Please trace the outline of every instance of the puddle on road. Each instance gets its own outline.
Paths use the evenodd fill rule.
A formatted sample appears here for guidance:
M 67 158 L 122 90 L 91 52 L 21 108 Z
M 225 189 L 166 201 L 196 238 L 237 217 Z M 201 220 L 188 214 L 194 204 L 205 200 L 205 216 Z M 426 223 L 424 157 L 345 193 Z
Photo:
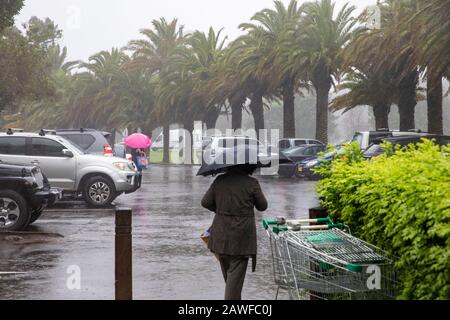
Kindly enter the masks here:
M 15 245 L 13 244 L 21 245 L 26 244 L 45 243 L 50 242 L 57 241 L 64 238 L 61 234 L 55 233 L 18 232 L 13 233 L 0 233 L 0 247 L 3 247 L 9 244 Z

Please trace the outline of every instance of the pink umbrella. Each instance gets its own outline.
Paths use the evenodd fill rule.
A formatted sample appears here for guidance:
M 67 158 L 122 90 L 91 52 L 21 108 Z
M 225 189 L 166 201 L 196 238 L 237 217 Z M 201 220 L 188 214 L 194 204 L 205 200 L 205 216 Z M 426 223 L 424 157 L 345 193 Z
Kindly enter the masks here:
M 132 148 L 137 149 L 137 148 L 144 149 L 149 148 L 151 145 L 151 139 L 147 136 L 143 134 L 139 133 L 136 133 L 126 137 L 124 141 L 126 145 Z

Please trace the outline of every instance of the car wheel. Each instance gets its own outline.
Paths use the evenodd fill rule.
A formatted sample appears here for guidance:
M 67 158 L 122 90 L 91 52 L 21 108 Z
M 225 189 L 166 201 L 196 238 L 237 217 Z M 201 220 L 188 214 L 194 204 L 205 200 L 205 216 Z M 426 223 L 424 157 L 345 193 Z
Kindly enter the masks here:
M 16 192 L 11 190 L 0 190 L 0 231 L 18 231 L 23 229 L 28 226 L 30 219 L 30 211 L 28 207 L 27 203 L 23 196 Z
M 35 221 L 39 219 L 42 214 L 44 210 L 44 207 L 42 206 L 39 207 L 31 210 L 31 215 L 29 224 L 31 224 L 35 222 Z
M 94 176 L 86 181 L 84 187 L 83 194 L 85 201 L 89 204 L 97 207 L 101 207 L 109 205 L 115 199 L 116 195 L 115 187 L 112 181 L 104 177 L 100 176 Z

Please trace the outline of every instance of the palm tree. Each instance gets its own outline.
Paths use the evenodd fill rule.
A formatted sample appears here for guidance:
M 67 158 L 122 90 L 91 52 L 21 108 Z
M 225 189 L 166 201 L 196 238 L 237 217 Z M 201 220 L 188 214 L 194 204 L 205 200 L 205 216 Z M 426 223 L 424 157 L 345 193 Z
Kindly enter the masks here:
M 419 72 L 417 62 L 417 46 L 414 42 L 414 32 L 409 28 L 405 28 L 402 18 L 406 16 L 411 16 L 416 12 L 416 7 L 414 1 L 405 1 L 387 0 L 379 5 L 382 12 L 381 29 L 366 31 L 362 35 L 355 38 L 353 45 L 355 49 L 352 54 L 357 61 L 365 61 L 371 65 L 377 73 L 390 72 L 394 75 L 395 88 L 398 94 L 398 98 L 397 103 L 399 111 L 400 121 L 400 130 L 404 131 L 415 128 L 415 119 L 414 115 L 417 102 L 417 88 L 419 77 Z
M 145 38 L 143 39 L 130 41 L 127 49 L 133 52 L 133 67 L 144 70 L 150 75 L 159 74 L 169 59 L 174 49 L 183 43 L 185 39 L 183 31 L 183 26 L 179 26 L 177 20 L 175 19 L 168 23 L 164 18 L 152 21 L 153 29 L 142 29 L 141 33 Z M 160 122 L 163 126 L 164 143 L 163 162 L 167 163 L 170 161 L 169 156 L 169 141 L 170 127 L 171 119 L 165 118 Z
M 432 133 L 443 134 L 443 114 L 442 104 L 443 96 L 442 77 L 450 78 L 450 41 L 448 35 L 450 32 L 450 26 L 448 18 L 448 12 L 450 12 L 450 2 L 441 0 L 426 1 L 420 0 L 417 3 L 417 13 L 411 18 L 405 18 L 403 26 L 412 30 L 413 40 L 416 45 L 417 51 L 417 61 L 415 61 L 420 67 L 427 80 L 428 125 L 428 131 Z
M 213 96 L 208 90 L 211 81 L 216 78 L 218 70 L 218 65 L 223 55 L 223 48 L 225 39 L 221 39 L 221 31 L 216 33 L 212 27 L 207 33 L 197 31 L 187 38 L 184 44 L 173 51 L 172 55 L 167 64 L 162 70 L 160 76 L 160 84 L 158 92 L 158 101 L 160 116 L 165 117 L 172 117 L 176 122 L 181 123 L 188 132 L 192 133 L 194 120 L 199 119 L 206 123 L 207 128 L 214 128 L 220 112 L 225 102 L 217 96 Z
M 314 2 L 306 2 L 300 9 L 301 14 L 299 19 L 299 23 L 293 27 L 291 31 L 295 40 L 289 43 L 292 52 L 287 62 L 288 66 L 300 72 L 305 69 L 315 89 L 317 97 L 316 106 L 316 138 L 327 143 L 328 137 L 328 119 L 329 91 L 334 83 L 334 79 L 339 78 L 340 72 L 343 62 L 341 55 L 343 49 L 355 34 L 358 30 L 354 28 L 357 20 L 351 17 L 351 15 L 356 7 L 345 4 L 335 16 L 335 4 L 329 0 L 322 0 Z
M 260 44 L 259 39 L 252 34 L 248 33 L 235 40 L 230 46 L 230 61 L 237 61 L 236 70 L 236 75 L 239 79 L 239 83 L 242 83 L 248 93 L 251 102 L 250 103 L 249 108 L 254 118 L 255 130 L 258 137 L 259 137 L 260 131 L 265 128 L 264 117 L 264 98 L 269 99 L 273 96 L 273 92 L 269 91 L 271 87 L 269 84 L 269 79 L 266 74 L 258 72 L 259 63 L 268 53 L 268 48 L 258 45 Z
M 294 68 L 284 68 L 284 63 L 291 51 L 290 47 L 287 48 L 283 47 L 290 26 L 297 22 L 299 14 L 297 0 L 291 0 L 287 7 L 280 1 L 274 1 L 275 9 L 265 9 L 255 14 L 251 19 L 254 23 L 245 23 L 240 25 L 240 28 L 248 32 L 249 35 L 259 40 L 259 46 L 264 47 L 263 51 L 268 53 L 259 59 L 257 68 L 257 72 L 263 74 L 262 77 L 271 79 L 269 83 L 272 87 L 271 92 L 280 89 L 280 93 L 283 99 L 283 136 L 287 138 L 290 137 L 295 137 L 295 111 L 294 106 L 295 94 L 299 87 L 299 73 L 296 73 Z
M 73 101 L 73 107 L 69 115 L 72 120 L 72 125 L 82 127 L 93 126 L 104 129 L 114 128 L 118 127 L 123 120 L 123 114 L 120 108 L 121 95 L 120 90 L 123 84 L 123 80 L 127 78 L 125 69 L 125 65 L 129 62 L 129 58 L 123 51 L 114 48 L 110 51 L 103 51 L 90 57 L 89 62 L 80 64 L 79 67 L 87 71 L 75 75 L 76 86 Z
M 365 74 L 357 70 L 353 70 L 347 74 L 344 82 L 337 86 L 338 89 L 346 92 L 334 98 L 331 104 L 331 109 L 335 111 L 338 110 L 342 110 L 346 112 L 358 106 L 362 106 L 367 105 L 372 107 L 373 112 L 375 119 L 375 125 L 376 129 L 387 128 L 389 127 L 388 120 L 391 104 L 395 101 L 395 90 L 392 90 L 392 86 L 388 79 L 382 77 L 375 74 Z
M 232 130 L 240 130 L 242 127 L 242 112 L 245 107 L 245 103 L 250 94 L 246 83 L 239 75 L 239 65 L 240 57 L 233 53 L 232 46 L 229 46 L 223 50 L 223 54 L 217 61 L 214 68 L 214 75 L 204 88 L 206 93 L 208 91 L 208 101 L 215 101 L 227 108 L 231 109 L 232 119 Z

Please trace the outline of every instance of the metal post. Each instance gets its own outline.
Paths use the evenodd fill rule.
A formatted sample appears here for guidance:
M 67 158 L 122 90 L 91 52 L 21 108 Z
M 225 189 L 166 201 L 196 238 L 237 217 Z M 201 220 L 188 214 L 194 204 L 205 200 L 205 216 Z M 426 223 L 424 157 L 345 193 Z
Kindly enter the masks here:
M 116 227 L 115 232 L 115 300 L 132 300 L 132 210 L 128 208 L 118 208 L 116 211 L 115 223 Z
M 325 218 L 328 217 L 328 214 L 326 209 L 322 207 L 315 207 L 309 209 L 309 219 Z

